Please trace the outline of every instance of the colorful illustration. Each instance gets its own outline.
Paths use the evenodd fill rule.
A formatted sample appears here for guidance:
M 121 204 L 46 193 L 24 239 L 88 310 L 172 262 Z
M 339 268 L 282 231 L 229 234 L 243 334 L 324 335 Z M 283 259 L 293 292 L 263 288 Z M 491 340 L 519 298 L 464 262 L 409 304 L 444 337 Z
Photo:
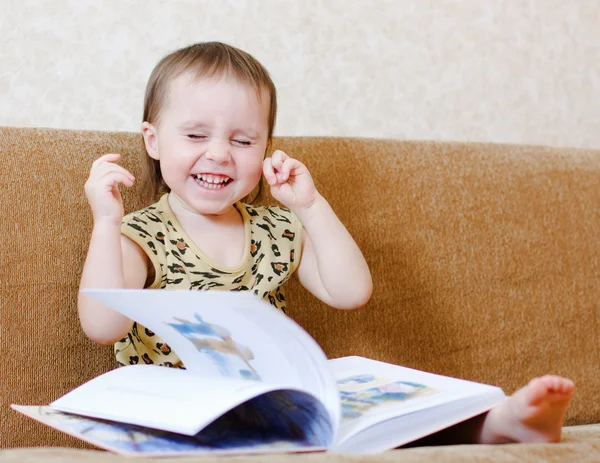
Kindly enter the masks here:
M 239 377 L 252 380 L 261 381 L 260 377 L 250 363 L 254 358 L 254 354 L 248 347 L 238 343 L 231 337 L 231 333 L 225 328 L 219 325 L 207 322 L 199 315 L 195 314 L 195 322 L 174 317 L 175 323 L 165 323 L 175 329 L 192 343 L 198 351 L 208 356 L 223 376 L 232 377 Z
M 330 443 L 332 428 L 327 412 L 321 404 L 309 395 L 293 391 L 277 391 L 254 399 L 232 410 L 216 420 L 195 436 L 189 436 L 133 425 L 80 416 L 56 411 L 47 406 L 18 406 L 17 410 L 37 420 L 106 449 L 125 454 L 148 454 L 201 453 L 224 451 L 256 452 L 273 451 L 305 451 L 313 447 L 323 448 Z
M 375 409 L 386 406 L 392 406 L 397 407 L 403 403 L 421 397 L 438 393 L 436 389 L 418 383 L 403 381 L 394 381 L 368 374 L 363 374 L 342 379 L 338 381 L 342 406 L 342 419 L 346 420 L 358 418 L 362 415 Z

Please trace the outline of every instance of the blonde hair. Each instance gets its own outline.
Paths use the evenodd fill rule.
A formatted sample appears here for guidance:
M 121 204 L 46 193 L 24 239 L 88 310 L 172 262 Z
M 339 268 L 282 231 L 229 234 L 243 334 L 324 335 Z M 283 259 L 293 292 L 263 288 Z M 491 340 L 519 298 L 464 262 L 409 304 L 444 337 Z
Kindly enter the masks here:
M 251 55 L 235 47 L 219 42 L 205 42 L 191 45 L 175 51 L 161 59 L 152 72 L 147 83 L 144 101 L 143 121 L 152 124 L 157 123 L 160 117 L 160 111 L 165 102 L 168 90 L 169 83 L 186 72 L 194 72 L 194 78 L 198 79 L 229 75 L 233 77 L 241 83 L 246 84 L 255 89 L 259 100 L 264 89 L 268 92 L 270 99 L 270 106 L 268 124 L 268 146 L 270 145 L 275 124 L 277 107 L 276 90 L 267 70 Z M 143 175 L 147 187 L 154 196 L 170 190 L 162 178 L 159 162 L 146 155 L 143 165 Z

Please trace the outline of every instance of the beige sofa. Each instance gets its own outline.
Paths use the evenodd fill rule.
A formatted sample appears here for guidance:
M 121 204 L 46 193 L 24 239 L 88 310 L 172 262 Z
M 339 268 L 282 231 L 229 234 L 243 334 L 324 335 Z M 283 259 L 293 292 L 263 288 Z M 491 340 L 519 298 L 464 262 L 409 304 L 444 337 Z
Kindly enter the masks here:
M 280 138 L 274 144 L 302 160 L 310 167 L 318 186 L 355 237 L 371 266 L 375 284 L 373 298 L 365 309 L 353 312 L 335 311 L 318 302 L 292 281 L 288 288 L 289 314 L 311 333 L 330 356 L 357 354 L 443 374 L 496 384 L 509 393 L 535 375 L 551 372 L 572 377 L 578 385 L 561 444 L 431 447 L 396 450 L 368 457 L 328 454 L 239 458 L 234 461 L 474 461 L 600 461 L 600 151 L 539 147 L 333 138 Z M 108 151 L 122 153 L 126 167 L 139 176 L 139 163 L 143 152 L 139 134 L 15 128 L 0 128 L 0 260 L 0 333 L 3 350 L 0 378 L 0 461 L 121 461 L 125 458 L 87 448 L 83 443 L 9 410 L 10 403 L 46 404 L 79 384 L 115 366 L 110 348 L 93 345 L 80 330 L 76 310 L 76 293 L 92 221 L 82 188 L 93 159 Z M 133 210 L 148 202 L 135 189 L 125 192 L 126 209 Z

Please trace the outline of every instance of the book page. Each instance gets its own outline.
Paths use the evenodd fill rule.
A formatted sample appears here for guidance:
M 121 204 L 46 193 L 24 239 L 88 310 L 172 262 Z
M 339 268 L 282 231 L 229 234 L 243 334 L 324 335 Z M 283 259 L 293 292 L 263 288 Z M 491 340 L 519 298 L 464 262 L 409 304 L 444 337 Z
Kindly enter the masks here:
M 206 431 L 194 436 L 188 436 L 131 425 L 73 415 L 55 410 L 47 406 L 27 406 L 11 405 L 13 409 L 36 420 L 103 449 L 124 455 L 157 457 L 162 456 L 181 456 L 199 454 L 222 455 L 234 454 L 279 453 L 324 451 L 324 447 L 314 446 L 310 440 L 304 437 L 282 436 L 273 431 L 267 432 L 263 429 L 257 430 L 251 427 L 245 427 L 241 430 L 232 431 L 229 427 L 210 426 Z
M 483 384 L 433 374 L 360 357 L 347 357 L 328 361 L 339 387 L 342 405 L 342 416 L 337 445 L 340 445 L 365 429 L 390 419 L 412 414 L 430 408 L 465 399 L 475 400 L 480 395 L 492 397 L 491 402 L 495 403 L 505 395 L 499 388 Z
M 242 379 L 270 384 L 283 384 L 306 392 L 318 398 L 324 403 L 333 423 L 338 423 L 340 414 L 339 397 L 335 381 L 327 365 L 326 356 L 316 342 L 298 324 L 263 300 L 249 293 L 220 291 L 126 290 L 100 290 L 84 289 L 84 293 L 111 307 L 156 333 L 178 354 L 188 371 L 207 377 L 221 378 L 225 377 Z
M 50 404 L 53 409 L 61 411 L 132 424 L 189 435 L 193 435 L 232 408 L 257 396 L 277 389 L 286 389 L 286 384 L 275 385 L 232 378 L 207 378 L 188 371 L 150 365 L 132 365 L 113 370 L 89 381 L 68 393 Z

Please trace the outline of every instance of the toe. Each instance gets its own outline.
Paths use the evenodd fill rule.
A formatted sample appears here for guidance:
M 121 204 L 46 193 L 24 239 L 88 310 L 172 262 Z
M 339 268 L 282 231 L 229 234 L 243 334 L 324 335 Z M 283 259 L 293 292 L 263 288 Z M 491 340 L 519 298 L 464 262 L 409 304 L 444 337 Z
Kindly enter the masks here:
M 527 401 L 528 405 L 535 405 L 539 403 L 539 401 L 544 399 L 548 392 L 548 388 L 547 379 L 544 377 L 540 378 L 534 378 L 530 381 L 525 389 Z
M 574 384 L 572 380 L 558 376 L 552 375 L 547 375 L 542 378 L 544 381 L 549 392 L 561 394 L 570 394 L 574 389 Z

